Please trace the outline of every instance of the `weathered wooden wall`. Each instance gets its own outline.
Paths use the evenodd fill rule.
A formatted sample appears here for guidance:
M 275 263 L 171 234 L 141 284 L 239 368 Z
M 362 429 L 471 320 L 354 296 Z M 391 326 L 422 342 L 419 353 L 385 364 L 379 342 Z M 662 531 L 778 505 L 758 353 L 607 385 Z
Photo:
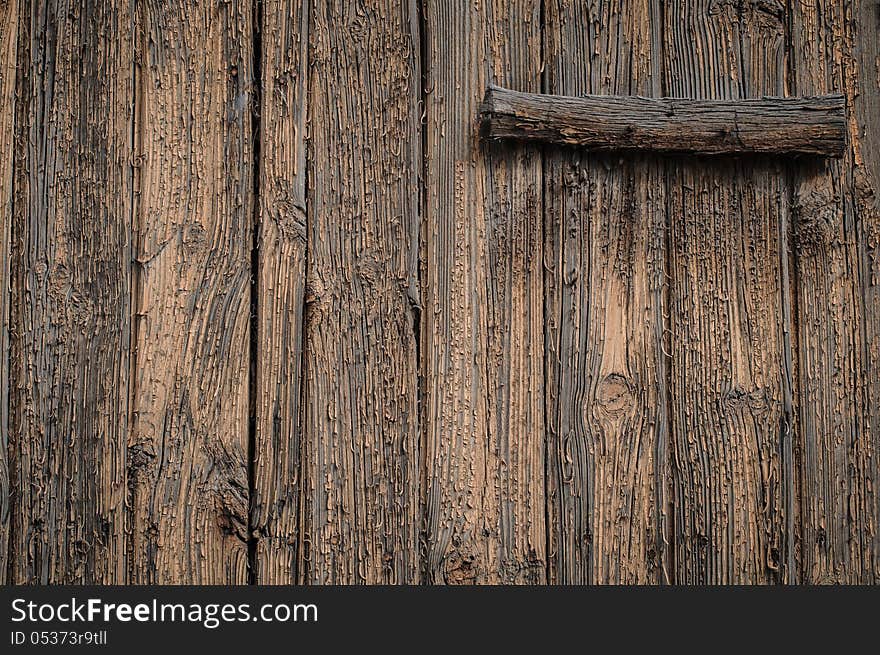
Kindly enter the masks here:
M 880 3 L 876 0 L 486 0 L 259 0 L 244 2 L 129 0 L 0 0 L 0 579 L 5 583 L 647 583 L 879 583 L 880 573 Z M 847 104 L 847 146 L 843 159 L 593 153 L 570 147 L 487 142 L 479 137 L 478 106 L 489 83 L 529 92 L 727 99 L 843 93 Z

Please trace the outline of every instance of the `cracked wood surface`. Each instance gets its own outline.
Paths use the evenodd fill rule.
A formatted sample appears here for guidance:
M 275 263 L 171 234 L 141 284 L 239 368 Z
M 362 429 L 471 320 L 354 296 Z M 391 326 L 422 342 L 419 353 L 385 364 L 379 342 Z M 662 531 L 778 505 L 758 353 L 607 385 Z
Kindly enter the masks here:
M 548 504 L 551 581 L 559 583 L 658 583 L 670 581 L 666 561 L 667 376 L 663 350 L 665 307 L 665 194 L 661 162 L 645 157 L 594 156 L 575 149 L 549 149 L 545 174 L 545 297 L 548 451 Z M 659 95 L 661 90 L 658 20 L 661 3 L 651 0 L 595 3 L 590 6 L 558 0 L 548 3 L 545 26 L 546 92 L 556 94 L 610 93 Z M 595 54 L 588 59 L 577 55 L 584 48 Z
M 546 578 L 544 478 L 541 156 L 537 149 L 512 149 L 480 143 L 477 110 L 487 82 L 505 83 L 536 91 L 540 85 L 540 3 L 535 0 L 503 0 L 483 8 L 464 1 L 430 0 L 425 5 L 426 98 L 425 205 L 422 234 L 423 252 L 424 321 L 422 348 L 425 395 L 426 466 L 426 573 L 428 582 L 454 584 L 542 583 Z
M 877 583 L 880 579 L 880 410 L 880 17 L 876 0 L 590 0 L 405 0 L 260 0 L 256 2 L 0 0 L 0 580 L 15 583 L 498 583 Z M 728 117 L 708 130 L 691 120 L 671 131 L 666 97 L 687 97 L 684 107 L 761 110 L 771 97 L 841 96 L 845 98 L 844 150 L 837 118 L 826 132 L 818 110 L 794 127 L 777 112 L 733 143 Z M 666 131 L 612 130 L 614 153 L 590 150 L 621 113 L 609 111 L 567 135 L 555 114 L 540 130 L 521 113 L 549 100 L 558 95 L 574 109 L 609 94 L 655 116 Z M 501 139 L 480 139 L 480 103 L 489 84 L 511 101 L 498 113 Z M 832 154 L 840 159 L 773 156 L 786 151 Z M 714 154 L 709 157 L 631 151 L 644 148 Z M 530 134 L 562 142 L 543 145 L 512 140 Z
M 4 0 L 0 5 L 0 217 L 0 302 L 0 584 L 7 584 L 11 507 L 10 499 L 11 485 L 11 463 L 8 458 L 9 452 L 9 346 L 10 248 L 12 236 L 11 224 L 13 188 L 13 154 L 15 126 L 15 101 L 19 15 L 19 0 Z
M 785 580 L 790 574 L 788 499 L 796 483 L 788 474 L 785 442 L 791 438 L 790 394 L 791 374 L 787 359 L 789 327 L 784 323 L 790 290 L 782 286 L 788 264 L 785 239 L 788 228 L 788 185 L 778 160 L 675 161 L 667 167 L 669 251 L 670 413 L 671 424 L 674 580 L 687 584 L 770 583 Z M 784 95 L 786 71 L 784 23 L 747 1 L 742 7 L 706 0 L 665 2 L 666 45 L 663 68 L 669 96 L 725 99 Z
M 792 22 L 793 84 L 797 93 L 824 93 L 827 89 L 845 90 L 850 110 L 848 118 L 849 146 L 842 162 L 819 162 L 792 172 L 796 181 L 793 200 L 797 231 L 795 281 L 799 307 L 796 323 L 799 368 L 797 381 L 800 400 L 798 447 L 801 494 L 799 535 L 803 582 L 812 584 L 880 582 L 880 497 L 877 486 L 880 475 L 880 226 L 877 189 L 880 182 L 880 124 L 880 63 L 877 44 L 880 25 L 880 7 L 874 2 L 843 3 L 824 1 L 800 4 Z
M 309 5 L 301 0 L 263 0 L 261 8 L 261 93 L 260 102 L 259 203 L 256 270 L 251 272 L 256 278 L 256 347 L 253 365 L 255 439 L 251 507 L 251 538 L 255 543 L 255 582 L 277 585 L 299 581 L 302 542 L 300 528 L 300 498 L 301 492 L 303 313 L 306 276 L 306 120 L 308 79 Z
M 130 231 L 132 192 L 129 145 L 131 129 L 131 54 L 130 5 L 126 2 L 83 5 L 63 0 L 22 3 L 18 24 L 14 191 L 12 220 L 9 379 L 9 446 L 12 487 L 12 509 L 8 567 L 10 583 L 121 583 L 125 581 L 124 544 L 126 517 L 129 366 L 131 358 Z M 5 17 L 14 22 L 14 11 Z
M 303 501 L 303 581 L 313 583 L 416 583 L 420 578 L 420 475 L 422 458 L 419 414 L 418 311 L 420 306 L 418 276 L 419 175 L 421 158 L 419 114 L 418 16 L 414 4 L 379 0 L 334 0 L 312 4 L 309 90 L 310 116 L 306 292 L 305 305 Z
M 201 2 L 176 3 L 138 2 L 135 22 L 137 33 L 135 99 L 137 114 L 133 157 L 137 165 L 137 200 L 135 209 L 134 364 L 132 371 L 132 433 L 128 451 L 130 521 L 129 566 L 131 583 L 244 583 L 247 579 L 249 325 L 252 203 L 251 62 L 251 16 L 249 4 Z

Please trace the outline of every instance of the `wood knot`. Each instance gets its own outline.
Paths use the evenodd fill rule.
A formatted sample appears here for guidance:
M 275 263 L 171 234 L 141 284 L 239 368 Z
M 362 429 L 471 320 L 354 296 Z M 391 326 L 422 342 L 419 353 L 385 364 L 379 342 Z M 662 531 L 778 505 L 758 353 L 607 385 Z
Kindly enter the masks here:
M 833 240 L 836 229 L 838 196 L 829 189 L 812 187 L 807 189 L 801 189 L 796 196 L 793 209 L 796 220 L 794 235 L 795 244 L 798 250 L 805 250 L 829 244 Z
M 213 496 L 214 514 L 216 525 L 222 534 L 235 537 L 246 544 L 249 534 L 247 524 L 246 506 L 239 498 L 230 498 L 230 494 L 215 492 Z
M 612 373 L 607 376 L 600 382 L 596 391 L 595 404 L 597 408 L 606 413 L 615 416 L 629 410 L 634 404 L 634 395 L 632 386 L 626 377 L 620 374 Z
M 281 237 L 284 241 L 291 242 L 296 241 L 302 243 L 306 243 L 307 238 L 306 227 L 306 216 L 304 210 L 293 202 L 289 200 L 280 200 L 268 208 L 267 212 L 270 218 L 275 224 Z
M 750 18 L 764 24 L 777 24 L 781 26 L 786 14 L 785 4 L 780 0 L 712 0 L 709 5 L 708 16 L 717 16 L 721 15 L 730 20 L 742 20 L 741 17 Z
M 725 393 L 722 399 L 722 406 L 726 409 L 739 412 L 748 411 L 756 415 L 762 414 L 768 410 L 771 404 L 771 400 L 765 388 L 757 388 L 751 391 L 738 387 L 737 386 Z
M 475 585 L 477 579 L 478 569 L 473 555 L 462 555 L 458 553 L 452 553 L 446 559 L 444 569 L 444 578 L 446 583 L 450 585 Z
M 182 250 L 181 259 L 182 263 L 189 263 L 194 259 L 204 255 L 210 250 L 209 238 L 207 230 L 201 222 L 194 221 L 180 228 L 180 238 Z
M 155 448 L 151 439 L 145 439 L 129 445 L 127 454 L 129 475 L 130 482 L 136 481 L 148 468 L 152 464 L 156 457 Z
M 311 278 L 306 281 L 304 289 L 304 301 L 307 306 L 316 304 L 324 298 L 325 294 L 325 287 L 321 280 L 316 278 Z
M 544 561 L 540 558 L 534 549 L 530 549 L 527 557 L 523 559 L 515 558 L 506 559 L 502 561 L 499 567 L 500 579 L 501 584 L 529 585 L 542 584 L 546 568 Z
M 370 256 L 365 255 L 356 262 L 355 266 L 358 279 L 364 287 L 371 288 L 378 288 L 386 281 L 388 276 L 381 263 L 374 258 Z

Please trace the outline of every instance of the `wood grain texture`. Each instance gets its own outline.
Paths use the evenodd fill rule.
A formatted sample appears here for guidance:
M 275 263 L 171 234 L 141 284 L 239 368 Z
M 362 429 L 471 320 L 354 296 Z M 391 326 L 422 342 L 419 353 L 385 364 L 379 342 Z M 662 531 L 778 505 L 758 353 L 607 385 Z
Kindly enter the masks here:
M 850 138 L 853 148 L 855 201 L 860 223 L 859 233 L 862 301 L 865 308 L 865 362 L 866 398 L 864 406 L 866 453 L 871 457 L 859 474 L 864 478 L 858 485 L 864 488 L 864 503 L 854 515 L 863 525 L 862 547 L 871 554 L 864 557 L 865 565 L 860 581 L 869 584 L 880 584 L 880 476 L 880 117 L 880 8 L 880 3 L 862 0 L 853 9 L 853 39 L 852 62 L 855 88 L 850 100 L 855 120 L 850 122 Z
M 13 150 L 15 126 L 15 95 L 17 72 L 17 49 L 19 33 L 19 0 L 0 0 L 0 584 L 7 584 L 10 522 L 11 514 L 10 500 L 11 482 L 8 456 L 9 402 L 9 335 L 10 249 L 12 234 Z
M 261 7 L 261 66 L 259 193 L 257 283 L 257 333 L 254 376 L 255 394 L 255 435 L 251 508 L 252 539 L 256 539 L 256 583 L 285 584 L 297 582 L 301 542 L 299 533 L 302 397 L 303 315 L 306 274 L 306 123 L 308 80 L 308 2 L 297 0 L 263 0 Z
M 414 583 L 419 580 L 420 474 L 421 453 L 418 396 L 418 260 L 420 140 L 418 104 L 418 18 L 414 3 L 385 0 L 332 0 L 314 4 L 310 23 L 308 249 L 305 326 L 305 448 L 303 463 L 304 581 L 315 583 Z
M 481 144 L 476 113 L 487 83 L 503 84 L 530 92 L 540 89 L 540 2 L 533 0 L 498 0 L 484 4 L 459 1 L 429 0 L 424 4 L 426 77 L 426 162 L 423 243 L 424 324 L 422 345 L 427 449 L 426 523 L 427 582 L 451 584 L 540 583 L 546 580 L 544 475 L 541 160 L 538 150 Z
M 880 583 L 880 507 L 876 482 L 880 479 L 878 413 L 880 403 L 880 304 L 878 300 L 880 227 L 877 203 L 877 153 L 878 61 L 868 56 L 877 50 L 880 20 L 874 2 L 841 3 L 822 0 L 813 3 L 795 2 L 792 19 L 793 81 L 796 92 L 845 91 L 848 99 L 849 148 L 843 161 L 797 167 L 793 172 L 797 181 L 794 197 L 796 220 L 799 369 L 801 506 L 800 547 L 804 583 Z
M 52 0 L 30 3 L 22 10 L 19 36 L 15 176 L 13 234 L 11 324 L 10 450 L 13 468 L 13 502 L 11 583 L 123 583 L 126 575 L 124 549 L 128 391 L 130 349 L 131 95 L 132 48 L 129 3 L 100 1 L 86 4 Z
M 138 1 L 137 139 L 135 160 L 138 167 L 136 313 L 136 346 L 132 400 L 134 425 L 129 453 L 131 522 L 130 581 L 136 583 L 234 584 L 246 582 L 248 505 L 248 387 L 251 233 L 253 215 L 251 103 L 252 72 L 250 3 Z
M 132 0 L 0 0 L 0 583 L 40 583 L 388 583 L 880 583 L 880 7 L 877 0 L 263 0 L 241 2 Z M 832 133 L 803 99 L 832 105 Z M 487 86 L 494 106 L 488 129 L 479 117 Z M 779 158 L 795 150 L 836 156 Z
M 678 161 L 668 167 L 668 201 L 671 273 L 669 299 L 671 367 L 674 529 L 674 581 L 681 584 L 772 583 L 790 575 L 785 509 L 794 483 L 785 475 L 784 446 L 792 431 L 785 407 L 790 375 L 786 368 L 786 328 L 783 321 L 787 256 L 782 245 L 788 219 L 785 177 L 777 162 L 758 159 L 754 161 Z M 725 2 L 672 0 L 665 3 L 666 48 L 664 74 L 668 96 L 725 99 L 785 94 L 784 26 L 776 2 Z
M 548 515 L 550 535 L 550 579 L 557 583 L 668 583 L 665 492 L 667 456 L 666 373 L 663 351 L 665 260 L 665 197 L 661 162 L 636 156 L 625 158 L 587 154 L 580 150 L 548 150 L 545 183 L 548 476 Z M 652 0 L 586 3 L 555 0 L 548 3 L 545 24 L 546 92 L 578 96 L 585 93 L 660 95 L 659 2 Z
M 547 94 L 531 94 L 489 86 L 481 107 L 482 133 L 488 139 L 512 139 L 582 146 L 595 150 L 634 150 L 702 154 L 771 153 L 781 155 L 803 154 L 839 157 L 843 154 L 846 132 L 843 95 L 796 98 L 769 98 L 734 100 L 700 100 L 672 98 L 648 98 L 635 96 L 591 95 L 566 96 Z

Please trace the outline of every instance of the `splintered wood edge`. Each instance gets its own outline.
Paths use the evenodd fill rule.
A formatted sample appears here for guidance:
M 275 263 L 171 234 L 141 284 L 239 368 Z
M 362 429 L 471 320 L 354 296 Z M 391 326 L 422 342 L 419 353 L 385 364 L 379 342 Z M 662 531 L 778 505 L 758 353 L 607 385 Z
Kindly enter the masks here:
M 741 100 L 704 100 L 590 95 L 577 97 L 519 92 L 489 85 L 480 110 L 482 137 L 493 140 L 511 139 L 585 147 L 596 150 L 628 150 L 705 155 L 760 153 L 783 156 L 806 155 L 838 158 L 843 155 L 846 143 L 845 98 L 840 94 L 806 97 L 745 99 Z

